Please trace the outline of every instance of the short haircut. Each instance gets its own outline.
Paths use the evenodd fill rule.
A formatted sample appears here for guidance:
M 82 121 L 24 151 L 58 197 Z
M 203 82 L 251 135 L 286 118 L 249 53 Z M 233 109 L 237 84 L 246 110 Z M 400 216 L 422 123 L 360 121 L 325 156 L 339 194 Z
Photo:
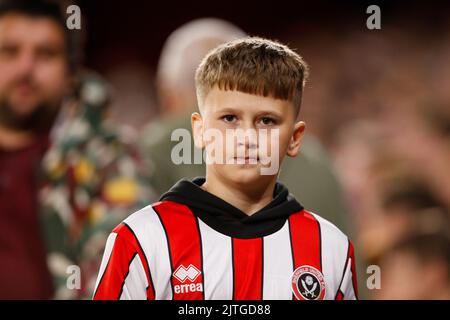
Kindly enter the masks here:
M 57 23 L 61 28 L 65 37 L 67 59 L 70 69 L 74 72 L 79 62 L 79 54 L 76 37 L 72 35 L 66 26 L 65 18 L 63 14 L 62 6 L 55 1 L 45 0 L 0 0 L 0 19 L 8 14 L 19 14 L 37 18 L 40 17 L 47 18 Z
M 278 42 L 257 37 L 247 37 L 223 44 L 209 52 L 200 64 L 196 72 L 196 86 L 198 102 L 202 104 L 209 91 L 216 86 L 222 90 L 234 90 L 266 97 L 270 96 L 276 99 L 291 101 L 298 113 L 301 103 L 304 86 L 308 76 L 308 67 L 302 57 L 285 45 Z

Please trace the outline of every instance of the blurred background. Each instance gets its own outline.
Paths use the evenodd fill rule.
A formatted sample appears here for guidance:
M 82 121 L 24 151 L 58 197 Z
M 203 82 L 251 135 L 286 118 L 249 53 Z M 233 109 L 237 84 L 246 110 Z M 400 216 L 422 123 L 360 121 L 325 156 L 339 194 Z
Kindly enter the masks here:
M 33 200 L 36 193 L 37 204 L 28 210 L 28 228 L 33 228 L 34 212 L 42 213 L 43 236 L 35 234 L 36 243 L 42 240 L 41 255 L 34 258 L 12 257 L 11 237 L 0 238 L 0 253 L 4 258 L 0 274 L 12 273 L 17 263 L 28 266 L 41 260 L 41 265 L 24 272 L 44 274 L 49 283 L 34 283 L 34 289 L 15 291 L 0 281 L 0 298 L 47 298 L 70 299 L 86 298 L 92 293 L 93 281 L 89 275 L 98 271 L 98 257 L 111 226 L 136 208 L 152 201 L 181 177 L 202 175 L 203 165 L 176 166 L 169 163 L 171 146 L 170 134 L 174 128 L 187 127 L 186 116 L 196 108 L 192 75 L 201 58 L 216 45 L 237 37 L 253 35 L 279 40 L 297 51 L 310 66 L 310 78 L 306 86 L 300 117 L 307 125 L 308 134 L 299 159 L 283 165 L 280 178 L 306 207 L 330 220 L 347 233 L 355 244 L 362 299 L 450 299 L 450 70 L 450 4 L 443 2 L 409 1 L 385 1 L 353 3 L 338 1 L 299 1 L 291 2 L 238 1 L 148 2 L 132 0 L 123 3 L 99 0 L 76 2 L 82 12 L 82 29 L 69 31 L 76 40 L 77 63 L 69 96 L 59 99 L 64 107 L 52 126 L 50 144 L 36 155 L 43 173 L 28 199 Z M 16 234 L 31 234 L 5 212 L 13 209 L 4 204 L 9 200 L 5 169 L 0 171 L 0 185 L 1 229 L 18 229 Z M 366 27 L 367 7 L 375 3 L 381 8 L 381 30 L 370 30 Z M 68 289 L 66 268 L 73 263 L 82 267 L 81 289 Z M 0 145 L 0 164 L 4 164 L 12 154 L 7 142 Z M 375 279 L 366 270 L 369 265 L 379 265 L 382 277 Z M 24 242 L 18 251 L 37 251 Z M 0 48 L 2 44 L 2 21 L 8 15 L 0 15 Z M 0 93 L 0 99 L 8 95 L 6 86 Z M 62 3 L 63 10 L 73 2 Z M 0 68 L 6 68 L 7 62 L 2 61 Z M 14 154 L 23 147 L 13 147 Z

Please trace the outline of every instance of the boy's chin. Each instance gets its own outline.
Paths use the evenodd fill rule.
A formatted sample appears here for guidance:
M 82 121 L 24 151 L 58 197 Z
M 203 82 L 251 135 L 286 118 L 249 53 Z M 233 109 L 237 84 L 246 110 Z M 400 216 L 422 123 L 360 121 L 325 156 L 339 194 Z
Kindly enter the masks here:
M 251 165 L 233 165 L 232 167 L 225 169 L 229 172 L 226 174 L 228 178 L 234 184 L 240 185 L 239 184 L 245 185 L 250 188 L 252 183 L 261 183 L 270 181 L 275 176 L 271 175 L 263 175 L 261 172 L 261 166 L 255 165 L 249 166 Z

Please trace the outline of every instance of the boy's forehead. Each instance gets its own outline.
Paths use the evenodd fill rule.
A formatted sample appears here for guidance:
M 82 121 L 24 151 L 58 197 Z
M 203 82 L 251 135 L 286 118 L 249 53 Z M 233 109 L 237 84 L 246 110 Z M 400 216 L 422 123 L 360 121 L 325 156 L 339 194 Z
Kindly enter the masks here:
M 288 107 L 293 108 L 291 101 L 278 99 L 273 97 L 247 93 L 241 91 L 220 89 L 217 87 L 213 87 L 205 97 L 203 105 L 204 111 L 215 112 L 230 109 L 243 110 L 262 111 L 267 110 L 265 111 L 282 112 Z

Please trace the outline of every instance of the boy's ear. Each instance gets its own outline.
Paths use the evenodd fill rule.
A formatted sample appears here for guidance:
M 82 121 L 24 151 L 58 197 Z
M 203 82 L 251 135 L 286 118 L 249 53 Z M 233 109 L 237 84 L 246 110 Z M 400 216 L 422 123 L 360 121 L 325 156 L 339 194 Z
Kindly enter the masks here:
M 289 143 L 287 151 L 287 155 L 291 157 L 296 157 L 299 152 L 301 144 L 301 140 L 304 134 L 306 127 L 305 123 L 303 121 L 299 121 L 295 123 L 293 132 L 290 143 Z
M 204 148 L 203 129 L 203 121 L 201 116 L 198 112 L 194 112 L 191 116 L 191 123 L 193 135 L 194 143 L 195 147 L 202 149 Z

